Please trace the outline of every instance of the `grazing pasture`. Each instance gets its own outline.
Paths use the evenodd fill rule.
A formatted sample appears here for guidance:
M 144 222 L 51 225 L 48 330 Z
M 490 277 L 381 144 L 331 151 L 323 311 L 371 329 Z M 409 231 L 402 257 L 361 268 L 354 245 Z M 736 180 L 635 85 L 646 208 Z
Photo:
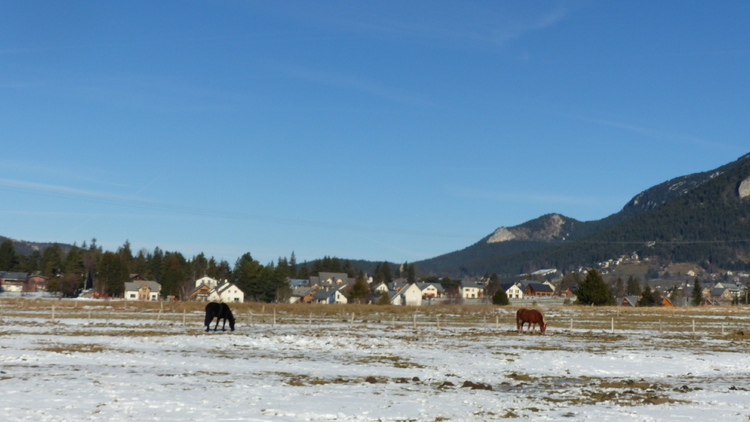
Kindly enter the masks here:
M 516 334 L 515 308 L 483 306 L 435 306 L 418 308 L 371 306 L 232 304 L 236 323 L 235 332 L 204 332 L 205 303 L 148 303 L 89 301 L 0 300 L 0 419 L 18 421 L 125 420 L 440 421 L 478 421 L 517 418 L 539 420 L 748 420 L 750 409 L 750 307 L 679 308 L 675 309 L 562 307 L 542 309 L 548 326 L 545 336 Z

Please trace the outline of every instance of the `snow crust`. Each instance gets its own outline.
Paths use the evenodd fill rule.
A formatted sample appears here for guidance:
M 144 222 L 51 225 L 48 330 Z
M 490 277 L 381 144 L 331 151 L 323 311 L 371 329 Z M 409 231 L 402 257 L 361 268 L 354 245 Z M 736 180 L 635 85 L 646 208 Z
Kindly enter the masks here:
M 54 322 L 40 318 L 5 317 L 0 332 L 0 421 L 406 421 L 479 421 L 500 419 L 629 421 L 700 420 L 740 421 L 750 417 L 750 357 L 747 345 L 734 339 L 666 337 L 652 331 L 626 330 L 616 332 L 550 329 L 547 335 L 518 335 L 511 326 L 424 327 L 415 332 L 411 327 L 377 323 L 309 325 L 238 325 L 238 331 L 204 333 L 198 324 L 151 323 L 115 318 L 107 326 L 82 319 L 67 319 Z M 490 386 L 492 390 L 462 387 L 467 384 Z

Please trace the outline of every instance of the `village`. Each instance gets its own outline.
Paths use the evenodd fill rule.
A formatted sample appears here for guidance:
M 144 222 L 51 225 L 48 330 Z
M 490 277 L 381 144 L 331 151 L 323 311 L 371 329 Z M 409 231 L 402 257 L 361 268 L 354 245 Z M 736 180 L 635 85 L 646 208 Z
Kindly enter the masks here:
M 405 278 L 396 278 L 389 282 L 374 282 L 372 277 L 367 277 L 369 294 L 366 301 L 356 301 L 360 303 L 402 306 L 424 306 L 444 304 L 489 304 L 498 290 L 502 289 L 511 305 L 557 306 L 575 304 L 577 285 L 568 281 L 556 269 L 543 269 L 532 273 L 519 275 L 515 281 L 493 282 L 489 277 L 467 277 L 457 282 L 455 287 L 446 288 L 439 282 L 416 281 L 411 283 Z M 750 273 L 726 271 L 722 274 L 701 273 L 699 266 L 678 274 L 664 273 L 662 277 L 642 282 L 651 289 L 658 301 L 654 306 L 679 307 L 690 305 L 692 292 L 698 279 L 702 300 L 701 305 L 716 306 L 736 304 L 747 299 Z M 278 298 L 277 303 L 302 304 L 352 304 L 351 293 L 356 280 L 343 272 L 322 272 L 305 279 L 288 279 L 289 293 Z M 41 275 L 21 272 L 0 272 L 0 297 L 57 297 L 48 291 L 49 279 Z M 194 280 L 194 287 L 185 300 L 207 302 L 242 303 L 247 301 L 246 294 L 232 282 L 205 276 Z M 176 301 L 175 297 L 162 295 L 162 286 L 158 281 L 144 279 L 140 274 L 131 274 L 129 281 L 124 283 L 123 295 L 106 298 L 128 301 Z M 616 276 L 625 267 L 642 263 L 635 254 L 597 264 L 598 269 L 614 289 Z M 623 294 L 624 290 L 615 293 L 617 306 L 640 306 L 641 295 Z M 97 292 L 88 290 L 80 293 L 79 297 L 85 299 L 103 299 Z M 579 269 L 580 273 L 585 275 L 586 269 Z

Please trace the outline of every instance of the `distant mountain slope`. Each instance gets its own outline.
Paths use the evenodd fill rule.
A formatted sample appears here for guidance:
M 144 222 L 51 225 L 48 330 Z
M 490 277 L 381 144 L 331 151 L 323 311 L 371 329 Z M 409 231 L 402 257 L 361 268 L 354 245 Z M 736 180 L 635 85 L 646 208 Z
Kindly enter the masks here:
M 733 162 L 713 170 L 675 178 L 655 186 L 637 195 L 626 204 L 621 211 L 601 220 L 582 222 L 557 214 L 549 214 L 514 227 L 501 228 L 465 249 L 415 263 L 422 271 L 436 273 L 449 273 L 455 276 L 463 274 L 482 274 L 486 272 L 513 274 L 549 267 L 554 267 L 562 270 L 586 266 L 634 251 L 653 241 L 669 242 L 642 251 L 665 256 L 669 259 L 695 261 L 700 259 L 721 260 L 724 265 L 743 265 L 735 262 L 743 256 L 750 256 L 747 244 L 738 242 L 736 234 L 745 233 L 750 226 L 746 214 L 750 208 L 750 153 Z M 741 198 L 740 185 L 745 181 L 745 197 Z M 733 247 L 720 243 L 732 241 Z M 711 251 L 715 252 L 709 259 L 705 255 Z
M 41 253 L 43 253 L 45 249 L 55 244 L 55 243 L 36 242 L 32 242 L 20 240 L 11 239 L 0 235 L 0 244 L 10 239 L 13 243 L 14 249 L 16 254 L 28 256 L 35 250 L 37 250 Z M 57 244 L 63 252 L 67 253 L 73 245 L 63 244 Z

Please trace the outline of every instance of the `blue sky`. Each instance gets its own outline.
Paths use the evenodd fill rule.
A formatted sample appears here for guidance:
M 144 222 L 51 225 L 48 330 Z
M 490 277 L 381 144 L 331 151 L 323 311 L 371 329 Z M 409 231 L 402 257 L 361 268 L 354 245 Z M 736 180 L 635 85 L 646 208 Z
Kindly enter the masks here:
M 0 235 L 31 241 L 81 242 L 93 238 L 112 251 L 128 240 L 135 250 L 158 247 L 190 256 L 200 252 L 231 262 L 247 251 L 264 264 L 294 251 L 299 262 L 327 256 L 410 263 L 466 247 L 501 226 L 513 226 L 553 211 L 580 220 L 600 219 L 620 210 L 633 195 L 671 178 L 715 168 L 750 152 L 750 72 L 750 6 L 747 2 L 638 1 L 408 2 L 84 1 L 27 1 L 0 2 Z

